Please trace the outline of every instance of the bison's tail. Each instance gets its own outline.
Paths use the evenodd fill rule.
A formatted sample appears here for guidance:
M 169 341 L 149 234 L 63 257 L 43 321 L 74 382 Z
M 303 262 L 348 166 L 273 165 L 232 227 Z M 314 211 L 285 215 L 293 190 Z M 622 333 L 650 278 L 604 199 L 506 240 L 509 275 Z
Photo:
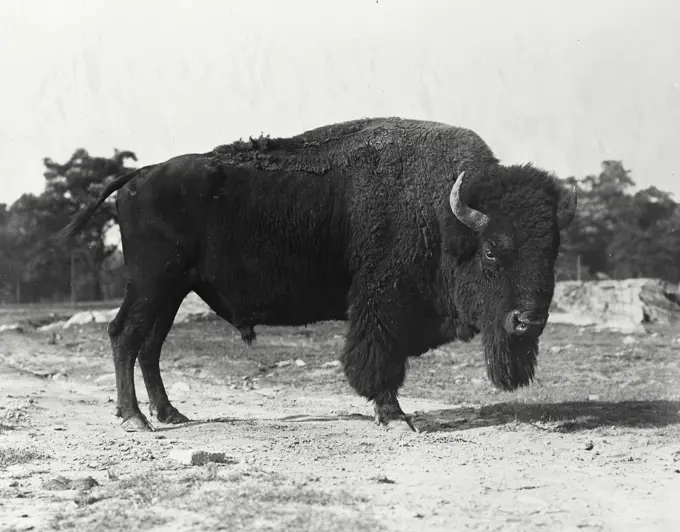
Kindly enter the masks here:
M 69 224 L 57 233 L 56 238 L 57 241 L 70 238 L 82 230 L 94 213 L 112 193 L 118 190 L 135 177 L 141 169 L 136 169 L 115 179 L 108 184 L 101 193 L 95 202 L 86 207 L 84 210 L 77 214 Z

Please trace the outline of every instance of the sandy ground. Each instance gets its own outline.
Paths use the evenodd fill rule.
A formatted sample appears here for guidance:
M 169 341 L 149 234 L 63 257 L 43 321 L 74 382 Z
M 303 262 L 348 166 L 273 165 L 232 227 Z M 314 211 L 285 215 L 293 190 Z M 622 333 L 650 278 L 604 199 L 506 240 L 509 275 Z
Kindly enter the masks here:
M 58 336 L 34 332 L 5 332 L 0 339 L 0 530 L 30 530 L 486 530 L 609 530 L 680 531 L 680 416 L 677 390 L 677 351 L 669 342 L 658 378 L 670 378 L 658 386 L 605 402 L 612 393 L 596 374 L 584 388 L 603 397 L 590 396 L 591 406 L 552 399 L 548 405 L 535 390 L 517 400 L 489 389 L 479 365 L 458 360 L 469 374 L 467 400 L 452 401 L 443 393 L 417 397 L 425 379 L 439 378 L 438 366 L 452 352 L 438 352 L 413 363 L 414 381 L 403 390 L 402 407 L 414 415 L 420 434 L 380 429 L 372 423 L 370 406 L 350 392 L 338 367 L 331 365 L 341 344 L 341 335 L 319 330 L 292 338 L 265 332 L 258 341 L 262 349 L 285 351 L 276 361 L 218 370 L 203 360 L 226 364 L 206 345 L 219 325 L 176 326 L 167 343 L 161 368 L 172 402 L 195 422 L 182 426 L 156 425 L 156 432 L 129 434 L 112 415 L 115 390 L 104 326 L 92 326 Z M 171 453 L 184 448 L 224 453 L 220 463 L 189 466 L 171 458 Z M 137 369 L 137 390 L 146 411 L 144 385 Z M 315 333 L 320 339 L 321 359 L 313 354 Z M 224 354 L 236 337 L 224 332 Z M 547 341 L 568 342 L 574 332 Z M 642 356 L 652 347 L 629 350 Z M 478 347 L 465 347 L 479 360 Z M 295 365 L 296 353 L 308 362 Z M 551 349 L 555 358 L 562 348 Z M 185 350 L 191 345 L 195 358 Z M 451 375 L 466 374 L 460 368 Z

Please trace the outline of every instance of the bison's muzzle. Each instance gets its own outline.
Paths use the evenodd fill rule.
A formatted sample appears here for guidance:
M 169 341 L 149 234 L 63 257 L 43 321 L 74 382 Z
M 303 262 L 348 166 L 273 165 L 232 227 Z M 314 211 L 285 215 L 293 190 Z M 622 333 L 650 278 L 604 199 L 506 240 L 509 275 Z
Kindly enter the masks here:
M 516 309 L 507 314 L 504 324 L 504 328 L 507 333 L 517 335 L 538 336 L 542 333 L 547 321 L 547 317 L 538 316 L 532 311 L 521 311 Z

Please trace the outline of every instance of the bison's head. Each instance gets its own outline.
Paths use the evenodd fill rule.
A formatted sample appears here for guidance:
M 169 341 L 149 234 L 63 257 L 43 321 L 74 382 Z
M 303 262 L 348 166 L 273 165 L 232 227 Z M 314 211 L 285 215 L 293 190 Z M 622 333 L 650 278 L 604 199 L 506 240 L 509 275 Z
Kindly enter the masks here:
M 443 234 L 445 274 L 453 286 L 453 299 L 458 337 L 466 341 L 476 332 L 481 332 L 488 376 L 495 386 L 508 391 L 530 383 L 533 378 L 539 339 L 547 320 L 555 285 L 554 268 L 560 245 L 560 231 L 568 226 L 574 217 L 577 201 L 576 190 L 569 192 L 561 188 L 558 181 L 543 171 L 528 165 L 506 167 L 494 166 L 485 174 L 468 181 L 462 172 L 452 188 L 444 219 Z

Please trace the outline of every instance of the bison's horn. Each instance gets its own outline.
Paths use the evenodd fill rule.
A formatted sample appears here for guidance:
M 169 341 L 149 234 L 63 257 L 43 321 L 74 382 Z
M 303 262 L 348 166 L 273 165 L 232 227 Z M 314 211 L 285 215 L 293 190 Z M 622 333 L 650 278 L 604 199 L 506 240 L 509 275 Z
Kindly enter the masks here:
M 562 200 L 558 208 L 557 219 L 558 226 L 560 231 L 569 226 L 575 216 L 577 205 L 577 188 L 574 186 L 568 197 Z
M 461 172 L 454 184 L 451 191 L 450 198 L 450 206 L 453 213 L 463 224 L 477 232 L 481 232 L 488 222 L 488 216 L 483 213 L 472 208 L 463 202 L 460 196 L 460 190 L 463 180 L 465 172 Z

